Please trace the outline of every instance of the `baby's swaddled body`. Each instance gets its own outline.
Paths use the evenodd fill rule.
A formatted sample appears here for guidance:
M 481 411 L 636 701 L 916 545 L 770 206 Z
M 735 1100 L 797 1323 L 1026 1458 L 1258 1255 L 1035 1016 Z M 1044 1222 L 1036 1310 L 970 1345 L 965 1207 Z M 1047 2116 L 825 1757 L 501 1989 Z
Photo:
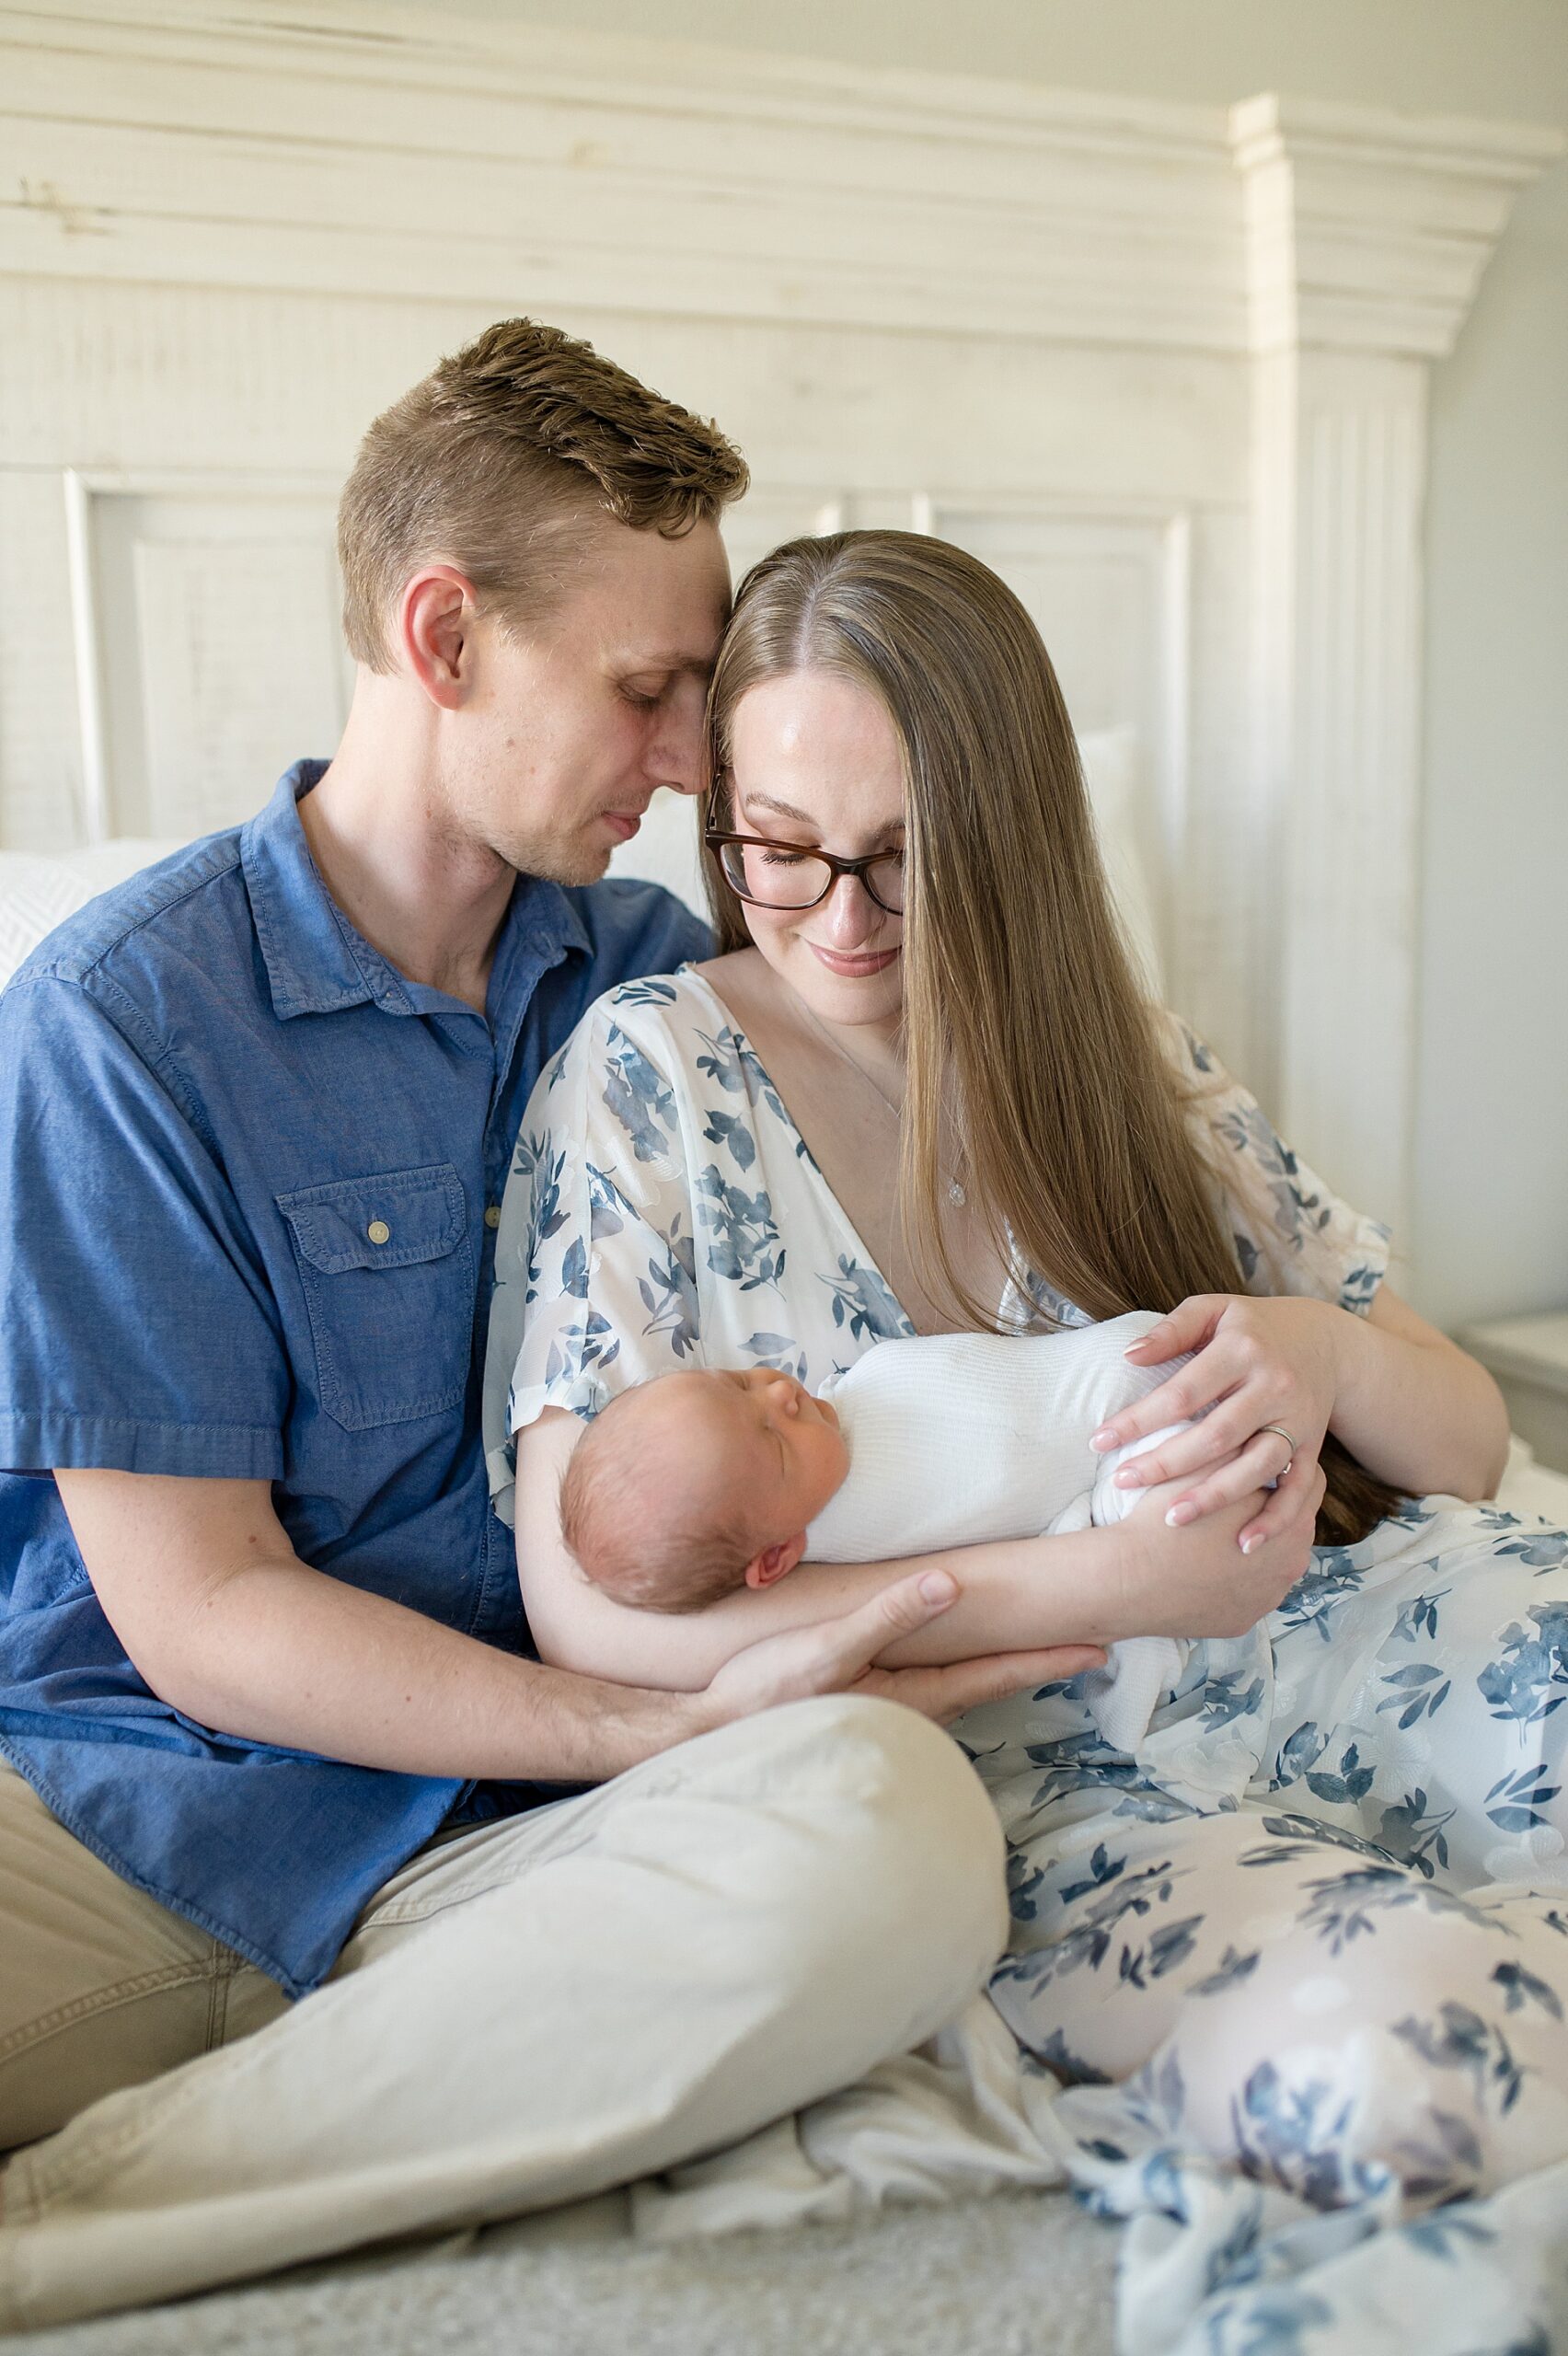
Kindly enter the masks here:
M 1170 1428 L 1099 1457 L 1089 1447 L 1090 1434 L 1166 1380 L 1184 1358 L 1140 1369 L 1123 1354 L 1160 1321 L 1150 1313 L 1136 1312 L 1098 1325 L 1042 1335 L 946 1334 L 882 1342 L 825 1387 L 850 1453 L 847 1477 L 807 1530 L 807 1557 L 824 1561 L 869 1562 L 1119 1521 L 1145 1493 L 1114 1487 L 1113 1473 L 1129 1457 L 1157 1445 Z M 1170 1638 L 1144 1636 L 1113 1646 L 1107 1669 L 1085 1680 L 1085 1693 L 1101 1733 L 1118 1751 L 1135 1752 L 1159 1701 L 1178 1680 L 1186 1648 Z
M 1126 1447 L 1096 1456 L 1089 1441 L 1103 1424 L 1154 1392 L 1185 1359 L 1136 1368 L 1124 1353 L 1161 1321 L 1146 1311 L 1053 1334 L 915 1335 L 880 1342 L 813 1396 L 795 1375 L 765 1367 L 690 1369 L 628 1388 L 587 1423 L 563 1473 L 559 1503 L 561 1539 L 586 1582 L 633 1610 L 691 1612 L 786 1576 L 801 1561 L 880 1563 L 1121 1520 L 1147 1493 L 1114 1485 L 1118 1468 L 1185 1426 L 1170 1425 Z M 1244 1738 L 1272 1688 L 1273 1649 L 1262 1626 L 1239 1639 L 1136 1637 L 1111 1646 L 1107 1667 L 1027 1698 L 1087 1713 L 1091 1739 L 1126 1756 L 1170 1798 L 1201 1807 L 1235 1804 L 1262 1765 Z M 986 1741 L 987 1773 L 1019 1746 L 1017 1706 L 996 1705 L 1004 1715 Z

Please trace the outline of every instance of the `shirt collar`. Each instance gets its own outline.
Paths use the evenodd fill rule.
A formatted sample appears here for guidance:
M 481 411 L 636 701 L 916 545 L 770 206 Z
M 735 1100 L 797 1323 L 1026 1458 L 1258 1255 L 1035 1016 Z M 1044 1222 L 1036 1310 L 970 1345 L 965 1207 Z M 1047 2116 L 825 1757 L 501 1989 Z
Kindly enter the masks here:
M 329 766 L 324 759 L 304 759 L 285 772 L 268 804 L 240 830 L 240 857 L 274 1011 L 281 1022 L 306 1013 L 336 1012 L 370 1002 L 397 1014 L 463 1011 L 456 1000 L 407 980 L 355 930 L 328 893 L 305 836 L 297 803 L 317 783 Z M 497 941 L 490 993 L 490 1016 L 494 1022 L 525 969 L 530 988 L 540 969 L 569 950 L 588 951 L 591 942 L 581 917 L 562 888 L 539 877 L 519 876 Z

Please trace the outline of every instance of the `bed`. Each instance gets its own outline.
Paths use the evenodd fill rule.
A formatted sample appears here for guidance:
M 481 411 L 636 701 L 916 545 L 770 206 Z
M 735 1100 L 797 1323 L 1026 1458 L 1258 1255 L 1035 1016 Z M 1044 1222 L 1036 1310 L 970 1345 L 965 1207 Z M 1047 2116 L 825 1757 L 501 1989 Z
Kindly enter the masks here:
M 956 2349 L 1108 2356 L 1115 2235 L 1062 2191 L 1047 2119 L 1031 2110 L 1006 2032 L 983 1998 L 940 2040 L 728 2154 L 570 2210 L 382 2256 L 373 2253 L 229 2294 L 16 2341 L 44 2356 L 423 2356 L 431 2347 L 461 2345 L 478 2356 L 602 2356 L 632 2343 L 646 2356 L 851 2350 L 858 2356 L 947 2356 Z M 130 837 L 52 859 L 0 852 L 0 985 L 55 923 L 176 846 Z M 1130 946 L 1157 987 L 1160 953 L 1134 824 L 1136 736 L 1126 729 L 1086 737 L 1082 748 L 1101 837 Z M 698 906 L 701 894 L 692 805 L 661 795 L 637 840 L 617 854 L 617 872 L 658 881 Z M 1568 1523 L 1568 1475 L 1542 1465 L 1516 1439 L 1499 1500 L 1512 1511 Z

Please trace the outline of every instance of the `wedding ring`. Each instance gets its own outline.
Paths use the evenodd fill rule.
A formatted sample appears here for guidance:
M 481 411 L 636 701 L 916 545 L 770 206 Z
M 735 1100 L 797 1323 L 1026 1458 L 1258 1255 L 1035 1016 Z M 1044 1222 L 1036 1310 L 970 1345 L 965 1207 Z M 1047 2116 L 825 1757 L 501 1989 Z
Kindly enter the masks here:
M 1274 1477 L 1276 1483 L 1284 1481 L 1293 1469 L 1294 1458 L 1297 1444 L 1293 1435 L 1284 1426 L 1276 1423 L 1271 1423 L 1259 1427 L 1259 1432 L 1274 1432 L 1286 1440 L 1289 1451 L 1286 1463 Z

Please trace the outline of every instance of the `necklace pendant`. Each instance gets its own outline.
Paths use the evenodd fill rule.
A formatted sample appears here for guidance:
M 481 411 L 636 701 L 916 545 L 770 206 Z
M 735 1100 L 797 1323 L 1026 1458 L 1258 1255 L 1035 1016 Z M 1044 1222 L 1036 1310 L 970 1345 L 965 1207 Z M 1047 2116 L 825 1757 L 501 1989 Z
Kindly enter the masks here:
M 966 1202 L 965 1189 L 956 1180 L 949 1181 L 947 1191 L 949 1202 L 955 1207 L 963 1207 Z

